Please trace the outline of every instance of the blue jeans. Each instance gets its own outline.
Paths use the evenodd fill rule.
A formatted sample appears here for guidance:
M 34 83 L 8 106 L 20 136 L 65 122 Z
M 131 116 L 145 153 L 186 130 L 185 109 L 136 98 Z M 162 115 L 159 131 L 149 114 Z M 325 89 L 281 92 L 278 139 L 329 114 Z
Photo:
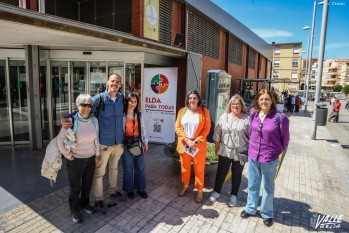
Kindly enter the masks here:
M 133 157 L 127 149 L 125 149 L 123 155 L 122 154 L 123 174 L 123 190 L 126 192 L 131 192 L 135 189 L 138 191 L 145 191 L 146 187 L 145 174 L 145 170 L 144 155 L 136 156 L 138 157 Z
M 279 164 L 279 159 L 272 161 L 268 163 L 262 163 L 253 160 L 249 158 L 248 169 L 248 192 L 247 203 L 245 209 L 246 212 L 250 214 L 255 215 L 257 210 L 260 190 L 261 183 L 263 180 L 263 191 L 261 205 L 260 210 L 260 214 L 262 218 L 273 218 L 273 202 L 275 185 L 274 183 L 274 179 L 276 172 L 277 165 Z

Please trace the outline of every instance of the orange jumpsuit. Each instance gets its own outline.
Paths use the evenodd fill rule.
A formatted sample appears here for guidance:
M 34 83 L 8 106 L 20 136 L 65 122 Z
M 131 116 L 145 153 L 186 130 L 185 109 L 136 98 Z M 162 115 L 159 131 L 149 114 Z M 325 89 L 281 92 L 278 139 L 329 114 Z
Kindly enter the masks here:
M 185 145 L 184 142 L 186 137 L 183 127 L 181 123 L 182 118 L 188 108 L 186 106 L 179 111 L 176 121 L 175 126 L 175 130 L 178 137 L 177 150 L 180 155 L 181 165 L 182 183 L 185 185 L 189 185 L 191 170 L 191 162 L 192 158 L 193 160 L 195 174 L 195 189 L 202 190 L 204 186 L 204 171 L 206 160 L 207 147 L 207 143 L 206 138 L 210 131 L 211 123 L 210 118 L 210 114 L 207 108 L 198 107 L 199 123 L 194 138 L 189 139 L 198 141 L 197 147 L 199 150 L 195 157 L 193 158 L 185 152 L 184 154 L 184 149 Z

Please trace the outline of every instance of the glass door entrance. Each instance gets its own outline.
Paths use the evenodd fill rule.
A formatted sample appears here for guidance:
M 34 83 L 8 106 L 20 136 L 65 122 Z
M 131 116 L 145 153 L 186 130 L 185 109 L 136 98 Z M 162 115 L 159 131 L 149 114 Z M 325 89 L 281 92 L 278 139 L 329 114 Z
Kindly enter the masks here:
M 12 141 L 12 134 L 11 132 L 12 130 L 10 122 L 11 117 L 10 110 L 8 103 L 10 98 L 8 93 L 11 93 L 11 91 L 8 91 L 7 83 L 6 79 L 7 75 L 6 74 L 7 70 L 6 65 L 6 60 L 0 60 L 0 115 L 1 119 L 0 124 L 0 143 L 11 143 Z

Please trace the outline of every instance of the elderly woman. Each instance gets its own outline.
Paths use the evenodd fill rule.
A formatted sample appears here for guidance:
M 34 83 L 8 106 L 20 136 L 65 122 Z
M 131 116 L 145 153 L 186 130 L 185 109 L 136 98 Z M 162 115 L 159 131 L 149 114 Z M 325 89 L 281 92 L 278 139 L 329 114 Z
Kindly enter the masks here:
M 197 203 L 201 203 L 203 199 L 204 173 L 207 149 L 207 143 L 206 138 L 210 131 L 211 124 L 210 119 L 210 114 L 208 110 L 202 106 L 202 101 L 198 92 L 196 91 L 188 91 L 185 102 L 186 106 L 181 109 L 178 113 L 175 125 L 175 130 L 178 137 L 177 151 L 180 155 L 182 180 L 183 186 L 178 194 L 180 197 L 184 196 L 188 192 L 191 170 L 191 161 L 193 161 L 195 174 L 195 187 L 198 191 L 195 201 Z
M 256 214 L 258 205 L 261 182 L 263 179 L 263 192 L 260 210 L 260 215 L 263 219 L 263 223 L 269 228 L 273 223 L 273 202 L 275 185 L 274 184 L 274 179 L 279 161 L 279 155 L 286 150 L 289 142 L 289 120 L 285 114 L 277 112 L 276 103 L 271 93 L 267 90 L 263 90 L 259 91 L 254 100 L 254 107 L 255 111 L 251 113 L 250 118 L 251 135 L 250 137 L 248 155 L 249 155 L 248 176 L 248 194 L 247 203 L 245 209 L 241 214 L 241 218 L 247 218 Z
M 229 200 L 228 205 L 232 207 L 237 205 L 237 196 L 241 182 L 244 165 L 243 156 L 247 156 L 240 153 L 243 152 L 247 153 L 248 144 L 250 131 L 248 111 L 242 98 L 240 95 L 236 94 L 230 100 L 225 111 L 220 118 L 215 128 L 213 138 L 215 145 L 216 155 L 219 161 L 216 176 L 214 191 L 209 198 L 210 202 L 214 203 L 219 196 L 230 166 L 232 172 L 231 183 L 231 196 Z
M 138 110 L 138 99 L 137 95 L 133 91 L 127 95 L 124 111 L 125 111 L 123 119 L 125 132 L 125 142 L 139 142 L 137 143 L 142 149 L 142 153 L 135 155 L 130 152 L 127 148 L 128 147 L 127 143 L 126 143 L 124 152 L 122 156 L 123 172 L 123 189 L 127 194 L 128 198 L 132 199 L 135 197 L 133 190 L 136 189 L 138 194 L 143 198 L 147 198 L 148 196 L 145 190 L 146 188 L 145 167 L 144 158 L 144 154 L 142 154 L 148 150 L 148 140 L 145 129 L 143 118 L 141 114 Z
M 89 205 L 90 201 L 89 198 L 94 176 L 95 168 L 99 163 L 99 155 L 100 157 L 98 138 L 99 133 L 98 128 L 98 120 L 90 114 L 93 103 L 92 97 L 87 94 L 80 94 L 76 100 L 76 104 L 78 111 L 67 116 L 72 118 L 73 126 L 68 133 L 72 133 L 76 137 L 75 146 L 69 149 L 67 145 L 67 129 L 62 128 L 57 138 L 57 144 L 60 151 L 65 157 L 67 160 L 67 168 L 70 192 L 69 197 L 69 205 L 73 220 L 76 223 L 82 223 L 82 217 L 80 210 L 84 211 L 88 214 L 94 213 L 95 209 Z

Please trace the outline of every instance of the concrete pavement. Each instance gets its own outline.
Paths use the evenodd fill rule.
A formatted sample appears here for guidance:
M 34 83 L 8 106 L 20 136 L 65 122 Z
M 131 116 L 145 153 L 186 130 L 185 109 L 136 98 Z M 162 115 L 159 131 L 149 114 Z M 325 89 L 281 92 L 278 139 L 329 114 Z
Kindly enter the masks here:
M 109 208 L 106 216 L 96 214 L 91 216 L 83 214 L 84 220 L 83 224 L 74 224 L 69 213 L 68 200 L 68 187 L 60 188 L 31 202 L 17 205 L 0 216 L 0 232 L 184 232 L 297 232 L 320 231 L 349 232 L 349 159 L 327 127 L 318 127 L 317 140 L 310 140 L 310 134 L 313 119 L 301 113 L 290 116 L 291 124 L 291 139 L 286 157 L 276 182 L 276 189 L 274 202 L 275 222 L 273 226 L 269 228 L 265 227 L 261 218 L 253 217 L 246 219 L 241 219 L 240 214 L 246 204 L 247 190 L 247 166 L 245 166 L 242 182 L 238 196 L 238 206 L 233 208 L 227 207 L 229 184 L 225 186 L 222 192 L 223 196 L 214 205 L 207 201 L 207 197 L 213 188 L 215 176 L 214 169 L 206 174 L 204 204 L 196 204 L 194 200 L 196 192 L 192 191 L 185 197 L 178 197 L 177 192 L 181 186 L 179 166 L 163 153 L 164 145 L 151 145 L 146 157 L 147 188 L 149 199 L 142 199 L 138 195 L 134 200 L 118 201 L 118 206 Z M 105 191 L 106 202 L 111 201 Z M 122 183 L 122 174 L 119 178 L 119 187 Z M 334 230 L 325 227 L 335 226 Z M 108 186 L 105 179 L 105 188 Z M 12 185 L 21 185 L 16 182 Z

